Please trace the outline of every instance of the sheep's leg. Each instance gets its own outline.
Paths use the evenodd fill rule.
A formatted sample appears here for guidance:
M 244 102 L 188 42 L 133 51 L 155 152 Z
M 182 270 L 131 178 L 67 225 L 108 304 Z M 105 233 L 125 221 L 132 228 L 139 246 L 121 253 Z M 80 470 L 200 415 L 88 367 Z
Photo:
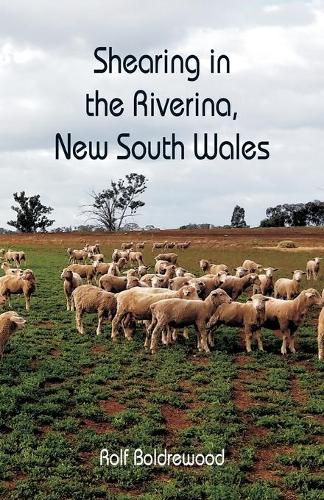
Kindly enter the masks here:
M 318 336 L 318 356 L 319 360 L 323 360 L 324 356 L 324 329 L 323 329 L 319 331 Z
M 260 351 L 264 351 L 262 337 L 261 330 L 257 330 L 256 332 L 256 336 L 258 347 L 258 348 Z
M 99 311 L 98 314 L 98 323 L 96 333 L 96 335 L 100 335 L 101 334 L 104 320 L 104 313 L 103 311 Z
M 285 330 L 283 333 L 283 339 L 281 349 L 281 353 L 284 355 L 288 354 L 287 353 L 287 342 L 289 345 L 290 341 L 290 334 L 289 330 Z
M 26 303 L 26 311 L 30 311 L 30 307 L 31 297 L 30 295 L 26 295 L 25 301 Z
M 162 332 L 166 325 L 162 323 L 157 323 L 152 333 L 151 343 L 150 348 L 151 353 L 153 354 L 157 352 L 157 347 L 159 336 Z
M 66 310 L 68 311 L 72 310 L 71 302 L 72 298 L 72 297 L 66 294 Z
M 129 313 L 123 323 L 123 326 L 124 334 L 127 339 L 128 340 L 132 340 L 136 325 L 130 314 Z
M 289 348 L 290 352 L 295 353 L 296 353 L 295 344 L 295 339 L 294 335 L 291 335 L 290 337 L 289 344 Z
M 201 348 L 201 349 L 207 353 L 211 352 L 210 351 L 208 344 L 207 337 L 207 333 L 205 321 L 200 321 L 197 323 L 197 327 L 199 331 L 200 336 Z
M 112 340 L 115 340 L 118 335 L 118 333 L 120 325 L 126 314 L 124 313 L 117 313 L 112 321 L 112 325 L 111 336 Z
M 84 312 L 80 309 L 77 309 L 76 312 L 76 326 L 79 333 L 83 335 L 84 333 L 84 327 L 82 319 L 83 313 Z
M 251 344 L 252 342 L 252 332 L 249 328 L 245 328 L 245 336 L 246 350 L 249 354 L 252 350 Z

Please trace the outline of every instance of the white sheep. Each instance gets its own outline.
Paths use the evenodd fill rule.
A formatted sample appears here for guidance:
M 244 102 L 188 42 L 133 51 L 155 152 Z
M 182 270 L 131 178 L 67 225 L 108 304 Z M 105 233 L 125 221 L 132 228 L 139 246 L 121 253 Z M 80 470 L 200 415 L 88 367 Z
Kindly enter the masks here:
M 18 315 L 15 311 L 9 311 L 0 315 L 0 358 L 3 359 L 4 350 L 9 339 L 12 334 L 18 329 L 22 329 L 26 324 L 26 320 Z
M 263 268 L 264 267 L 260 264 L 258 264 L 252 260 L 247 259 L 243 262 L 242 267 L 245 269 L 250 273 L 255 273 L 262 270 Z
M 82 279 L 80 275 L 65 268 L 62 273 L 61 275 L 61 279 L 64 279 L 63 286 L 64 292 L 66 299 L 66 310 L 69 311 L 73 311 L 73 307 L 72 294 L 73 292 L 77 287 L 82 285 Z
M 294 298 L 298 296 L 300 292 L 302 276 L 306 274 L 304 271 L 299 270 L 294 270 L 292 279 L 284 278 L 280 278 L 275 282 L 274 287 L 274 297 L 277 298 L 287 299 L 289 300 Z
M 294 335 L 297 330 L 304 322 L 307 311 L 313 305 L 323 305 L 323 299 L 317 290 L 311 288 L 301 292 L 297 297 L 292 300 L 273 299 L 272 297 L 266 304 L 266 313 L 264 327 L 273 330 L 280 330 L 283 337 L 281 349 L 282 354 L 287 354 L 287 345 L 292 353 L 295 353 L 295 344 Z
M 5 273 L 6 275 L 10 275 L 21 276 L 23 272 L 23 270 L 19 268 L 11 268 L 9 263 L 7 262 L 3 262 L 1 265 L 1 267 Z
M 199 263 L 201 270 L 207 274 L 218 274 L 219 272 L 223 272 L 228 273 L 229 269 L 227 265 L 223 264 L 214 264 L 209 261 L 205 259 L 201 259 Z
M 260 285 L 254 285 L 253 288 L 253 293 L 255 294 L 260 293 L 263 295 L 268 296 L 272 296 L 274 290 L 273 275 L 274 272 L 278 271 L 278 268 L 269 267 L 268 268 L 264 268 L 265 274 L 259 274 L 258 277 L 260 281 Z
M 226 325 L 232 327 L 244 327 L 246 348 L 247 352 L 251 352 L 251 343 L 254 331 L 256 332 L 259 350 L 263 350 L 262 342 L 260 336 L 260 330 L 265 320 L 265 305 L 266 301 L 270 300 L 270 297 L 266 297 L 260 294 L 254 294 L 246 303 L 232 302 L 228 304 L 222 304 L 210 319 L 207 326 L 209 333 L 209 342 L 212 347 L 214 344 L 214 340 L 212 332 L 214 330 L 220 325 Z
M 36 280 L 33 271 L 29 269 L 26 269 L 21 276 L 7 275 L 0 278 L 0 294 L 7 299 L 10 307 L 11 307 L 10 299 L 12 294 L 23 294 L 25 299 L 25 306 L 27 311 L 31 310 L 30 309 L 30 303 L 32 294 L 36 291 Z
M 320 267 L 320 261 L 323 259 L 319 257 L 315 257 L 307 262 L 306 268 L 307 280 L 312 280 L 310 279 L 317 280 L 318 278 Z
M 152 304 L 150 308 L 152 316 L 152 321 L 147 333 L 152 336 L 150 349 L 152 353 L 156 352 L 159 336 L 167 327 L 180 328 L 194 325 L 198 339 L 198 349 L 209 353 L 207 337 L 206 323 L 215 312 L 220 305 L 225 302 L 230 303 L 231 299 L 224 290 L 218 289 L 211 292 L 209 296 L 204 301 L 198 300 L 193 300 L 174 298 L 167 298 Z
M 98 336 L 101 332 L 103 324 L 105 319 L 111 320 L 114 316 L 116 311 L 116 298 L 114 294 L 101 289 L 92 285 L 81 285 L 74 290 L 72 294 L 72 299 L 74 303 L 74 307 L 76 312 L 76 326 L 79 333 L 84 335 L 84 327 L 82 319 L 84 313 L 97 313 L 98 319 L 98 323 L 96 333 Z

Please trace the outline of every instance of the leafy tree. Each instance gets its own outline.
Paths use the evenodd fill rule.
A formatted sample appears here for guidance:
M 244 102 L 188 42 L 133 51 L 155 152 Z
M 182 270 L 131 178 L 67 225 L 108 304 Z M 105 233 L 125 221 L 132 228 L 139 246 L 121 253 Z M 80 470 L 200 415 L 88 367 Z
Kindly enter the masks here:
M 17 192 L 13 194 L 14 200 L 19 206 L 10 206 L 16 212 L 17 216 L 15 221 L 13 220 L 7 222 L 8 225 L 15 227 L 18 231 L 26 233 L 32 233 L 38 230 L 46 232 L 47 228 L 53 224 L 55 220 L 48 219 L 47 215 L 53 211 L 53 208 L 43 205 L 40 200 L 40 195 L 26 196 L 25 191 L 23 191 L 18 194 Z
M 237 205 L 234 208 L 231 220 L 231 227 L 241 228 L 243 227 L 247 227 L 247 225 L 245 219 L 245 210 L 244 208 Z
M 285 204 L 267 208 L 266 213 L 266 219 L 263 219 L 260 223 L 261 227 L 309 226 L 312 225 L 317 226 L 324 225 L 324 202 L 317 200 L 304 204 L 302 203 L 292 204 Z
M 88 214 L 90 219 L 94 220 L 102 227 L 109 231 L 120 230 L 126 218 L 133 217 L 136 213 L 138 209 L 146 204 L 137 198 L 147 189 L 146 182 L 147 180 L 143 174 L 131 173 L 124 177 L 126 178 L 110 182 L 110 187 L 99 192 L 94 192 L 91 194 L 93 202 L 83 213 Z

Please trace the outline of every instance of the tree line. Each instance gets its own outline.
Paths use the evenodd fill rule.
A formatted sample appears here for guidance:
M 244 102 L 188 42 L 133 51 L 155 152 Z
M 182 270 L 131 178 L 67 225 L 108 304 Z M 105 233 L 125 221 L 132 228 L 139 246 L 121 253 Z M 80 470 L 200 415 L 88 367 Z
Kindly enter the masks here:
M 147 188 L 147 179 L 143 174 L 131 173 L 116 181 L 111 180 L 109 187 L 98 192 L 94 191 L 90 194 L 91 200 L 90 204 L 82 207 L 82 214 L 87 217 L 87 222 L 75 229 L 81 231 L 90 231 L 97 230 L 102 231 L 137 230 L 142 229 L 135 223 L 128 220 L 136 216 L 139 209 L 145 206 L 145 202 L 140 198 Z M 288 204 L 282 204 L 266 209 L 266 218 L 260 221 L 260 227 L 323 226 L 324 222 L 324 201 L 315 200 L 306 203 Z M 8 221 L 7 224 L 19 232 L 28 233 L 33 233 L 38 231 L 45 232 L 54 224 L 55 220 L 50 218 L 54 209 L 41 203 L 39 194 L 27 196 L 25 191 L 13 193 L 15 205 L 10 208 L 16 213 L 15 219 Z M 241 228 L 248 227 L 245 218 L 245 208 L 235 205 L 230 224 L 221 227 L 228 228 Z M 200 224 L 189 224 L 181 226 L 180 229 L 210 229 L 217 226 L 207 223 Z M 55 229 L 59 232 L 72 230 L 71 227 Z M 147 230 L 159 229 L 150 225 L 143 228 Z M 0 233 L 8 232 L 4 229 L 0 228 Z

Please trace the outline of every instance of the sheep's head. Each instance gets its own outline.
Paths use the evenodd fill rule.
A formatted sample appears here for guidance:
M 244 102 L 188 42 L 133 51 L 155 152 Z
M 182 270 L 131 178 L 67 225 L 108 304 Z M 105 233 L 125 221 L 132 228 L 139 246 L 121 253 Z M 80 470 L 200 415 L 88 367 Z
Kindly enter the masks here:
M 231 303 L 232 301 L 231 297 L 226 293 L 226 291 L 219 288 L 215 290 L 214 290 L 210 293 L 208 297 L 213 303 L 213 304 L 218 306 L 219 305 L 223 303 Z
M 274 272 L 278 271 L 278 268 L 268 267 L 269 268 L 264 268 L 265 274 L 268 278 L 272 277 Z
M 199 298 L 202 295 L 206 288 L 206 284 L 201 280 L 197 279 L 194 281 L 190 281 L 190 285 L 191 284 L 196 288 Z
M 185 269 L 181 267 L 177 267 L 175 273 L 177 277 L 183 277 L 186 271 Z
M 296 270 L 292 272 L 293 276 L 293 278 L 295 281 L 300 282 L 302 279 L 303 275 L 304 275 L 307 273 L 301 270 Z
M 199 264 L 202 271 L 204 272 L 208 269 L 209 265 L 209 261 L 205 259 L 201 259 Z
M 225 282 L 227 278 L 227 273 L 222 271 L 222 272 L 217 273 L 217 275 L 215 275 L 215 280 L 218 280 L 220 284 L 226 283 Z
M 252 302 L 253 307 L 258 311 L 266 310 L 265 309 L 265 303 L 272 298 L 264 296 L 261 294 L 253 294 L 248 300 L 248 302 Z
M 2 318 L 6 320 L 7 323 L 7 320 L 10 326 L 10 331 L 11 333 L 18 329 L 22 329 L 25 325 L 26 324 L 26 320 L 18 315 L 15 311 L 9 311 L 7 312 L 2 314 L 1 317 Z
M 160 288 L 164 283 L 164 278 L 159 276 L 153 276 L 152 280 L 151 281 L 151 287 L 154 288 Z
M 179 296 L 182 298 L 187 299 L 191 299 L 191 300 L 199 298 L 195 286 L 191 285 L 184 285 L 179 291 Z
M 236 277 L 240 277 L 240 278 L 246 275 L 247 274 L 247 270 L 241 266 L 238 267 L 233 269 L 235 271 L 235 275 Z
M 32 270 L 28 269 L 26 269 L 22 274 L 21 279 L 28 281 L 35 281 L 35 276 Z
M 6 298 L 4 296 L 0 295 L 0 305 L 5 305 L 6 301 Z
M 255 273 L 251 273 L 249 277 L 249 280 L 250 284 L 261 285 L 261 282 L 257 274 Z
M 316 258 L 311 259 L 315 261 L 315 264 L 319 264 L 322 259 L 323 258 L 318 257 L 314 257 Z
M 323 306 L 324 304 L 324 300 L 316 289 L 312 288 L 311 288 L 301 292 L 301 295 L 304 295 L 306 299 L 306 302 L 308 306 L 314 305 L 318 305 Z
M 69 281 L 71 281 L 73 277 L 73 273 L 72 271 L 68 269 L 64 269 L 61 275 L 61 279 L 65 279 Z

